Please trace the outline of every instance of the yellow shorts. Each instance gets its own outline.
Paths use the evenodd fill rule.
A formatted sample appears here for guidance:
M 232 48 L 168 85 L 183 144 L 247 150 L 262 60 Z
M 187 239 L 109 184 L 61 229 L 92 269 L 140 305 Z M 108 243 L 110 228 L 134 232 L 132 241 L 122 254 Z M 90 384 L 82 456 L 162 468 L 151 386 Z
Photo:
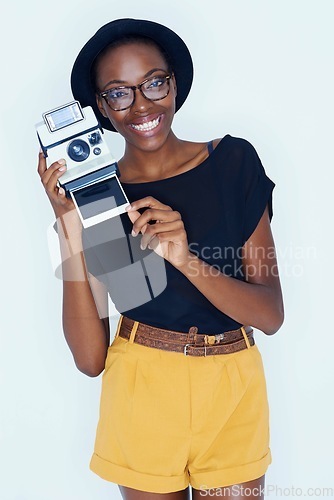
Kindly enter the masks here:
M 269 412 L 265 377 L 261 355 L 256 345 L 235 353 L 195 357 L 140 345 L 117 335 L 108 350 L 102 381 L 99 419 L 94 450 L 90 463 L 90 469 L 104 479 L 118 484 L 147 492 L 166 493 L 183 489 L 190 485 L 197 489 L 208 489 L 236 484 L 258 478 L 265 473 L 271 461 L 271 452 L 269 446 Z

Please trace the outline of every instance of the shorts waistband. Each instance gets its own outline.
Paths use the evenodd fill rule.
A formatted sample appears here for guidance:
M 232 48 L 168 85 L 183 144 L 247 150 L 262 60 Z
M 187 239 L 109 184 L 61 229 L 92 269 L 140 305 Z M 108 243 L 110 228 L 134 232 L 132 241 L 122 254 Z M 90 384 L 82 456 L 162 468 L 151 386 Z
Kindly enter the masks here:
M 244 349 L 249 348 L 255 344 L 255 340 L 253 336 L 253 329 L 249 326 L 243 326 L 238 329 L 224 332 L 214 335 L 202 333 L 198 333 L 198 328 L 195 326 L 190 327 L 187 333 L 159 328 L 136 321 L 121 315 L 118 325 L 116 335 L 126 339 L 131 343 L 134 342 L 149 347 L 170 351 L 177 352 L 192 356 L 202 356 L 233 353 Z

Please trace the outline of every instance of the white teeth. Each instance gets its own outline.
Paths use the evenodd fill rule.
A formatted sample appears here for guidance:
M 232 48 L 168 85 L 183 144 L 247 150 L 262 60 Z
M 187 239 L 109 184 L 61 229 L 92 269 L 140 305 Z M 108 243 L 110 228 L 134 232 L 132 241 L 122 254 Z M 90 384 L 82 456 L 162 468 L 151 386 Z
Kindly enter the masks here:
M 139 131 L 148 131 L 152 130 L 157 127 L 160 121 L 160 117 L 156 119 L 145 123 L 136 125 L 137 124 L 131 124 L 131 127 Z

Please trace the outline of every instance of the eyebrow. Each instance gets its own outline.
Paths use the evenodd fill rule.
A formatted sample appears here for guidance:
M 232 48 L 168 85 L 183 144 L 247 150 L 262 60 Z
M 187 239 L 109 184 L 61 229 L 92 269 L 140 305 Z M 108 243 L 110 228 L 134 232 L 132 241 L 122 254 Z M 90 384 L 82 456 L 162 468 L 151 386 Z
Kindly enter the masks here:
M 168 70 L 160 68 L 154 68 L 149 71 L 143 76 L 143 80 L 144 80 L 154 73 L 158 71 L 168 72 Z M 127 82 L 126 81 L 118 80 L 111 80 L 101 89 L 104 90 L 105 90 L 105 88 L 112 84 L 124 84 L 124 86 Z

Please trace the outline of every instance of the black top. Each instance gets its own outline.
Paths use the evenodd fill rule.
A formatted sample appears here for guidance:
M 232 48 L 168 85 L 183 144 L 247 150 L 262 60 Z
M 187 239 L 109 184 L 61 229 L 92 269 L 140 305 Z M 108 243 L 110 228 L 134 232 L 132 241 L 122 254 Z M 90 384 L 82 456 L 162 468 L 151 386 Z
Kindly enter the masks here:
M 206 159 L 197 166 L 187 171 L 165 179 L 141 183 L 121 183 L 130 202 L 150 195 L 181 213 L 187 235 L 190 251 L 214 267 L 209 269 L 214 273 L 222 272 L 241 280 L 245 279 L 241 267 L 242 247 L 255 229 L 268 203 L 270 221 L 272 217 L 272 192 L 275 185 L 268 177 L 253 146 L 246 140 L 226 135 Z M 84 243 L 86 263 L 89 271 L 105 284 L 118 311 L 135 320 L 154 326 L 185 332 L 192 326 L 198 326 L 199 332 L 214 334 L 241 327 L 240 324 L 214 307 L 183 274 L 153 251 L 139 249 L 141 236 L 131 237 L 132 224 L 126 213 L 84 230 Z

